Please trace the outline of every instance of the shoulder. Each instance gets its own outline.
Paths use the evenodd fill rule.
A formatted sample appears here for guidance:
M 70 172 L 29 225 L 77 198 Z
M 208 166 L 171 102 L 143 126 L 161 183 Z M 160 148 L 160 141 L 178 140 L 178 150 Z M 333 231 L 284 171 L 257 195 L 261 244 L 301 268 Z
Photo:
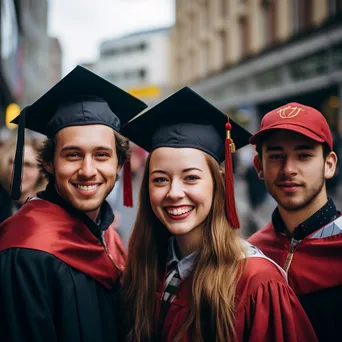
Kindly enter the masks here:
M 291 290 L 284 276 L 278 267 L 266 258 L 260 257 L 252 257 L 241 260 L 244 267 L 236 289 L 236 297 L 237 311 L 244 310 L 245 306 L 258 305 L 261 303 L 268 303 L 269 299 L 266 298 L 273 298 L 274 296 L 284 298 L 290 294 Z
M 36 223 L 38 219 L 40 223 L 44 223 L 44 217 L 49 216 L 50 222 L 55 218 L 65 216 L 66 211 L 61 207 L 51 202 L 37 198 L 32 198 L 23 205 L 15 214 L 11 216 L 9 220 L 6 221 L 7 225 L 16 225 L 24 220 L 25 226 L 31 223 Z
M 272 222 L 269 222 L 266 226 L 252 235 L 247 239 L 247 241 L 254 245 L 255 245 L 260 248 L 259 245 L 267 243 L 277 239 L 277 238 Z
M 3 259 L 3 258 L 14 259 L 24 263 L 41 262 L 39 261 L 45 262 L 48 260 L 52 260 L 59 264 L 63 262 L 62 261 L 49 252 L 33 249 L 29 248 L 17 247 L 14 247 L 10 248 L 0 252 L 0 258 Z
M 51 292 L 42 292 L 61 288 L 68 292 L 72 290 L 75 279 L 73 275 L 73 269 L 68 265 L 53 255 L 47 252 L 25 248 L 11 248 L 0 253 L 0 266 L 1 270 L 0 287 L 3 292 L 7 291 L 12 292 L 15 287 L 19 291 L 30 291 L 30 296 L 38 298 L 49 294 Z
M 254 286 L 257 286 L 262 283 L 266 281 L 275 281 L 280 282 L 286 284 L 287 282 L 284 276 L 284 271 L 278 266 L 266 257 L 251 257 L 244 259 L 243 263 L 245 263 L 243 272 L 241 278 L 243 280 Z
M 27 248 L 17 248 L 10 248 L 0 252 L 0 261 L 2 270 L 8 269 L 12 270 L 18 269 L 25 268 L 26 272 L 29 270 L 36 269 L 42 272 L 48 271 L 49 272 L 63 268 L 64 262 L 50 253 L 44 251 Z
M 21 207 L 19 211 L 5 221 L 0 226 L 0 250 L 3 250 L 14 247 L 19 247 L 24 248 L 29 247 L 38 250 L 52 250 L 56 244 L 56 240 L 60 240 L 59 232 L 63 231 L 71 234 L 71 225 L 73 222 L 72 218 L 69 219 L 67 215 L 63 213 L 62 208 L 47 201 L 43 200 L 30 200 Z
M 254 295 L 256 293 L 261 289 L 263 291 L 271 287 L 288 286 L 286 273 L 277 265 L 266 257 L 249 257 L 241 260 L 242 272 L 238 283 L 237 290 L 237 297 L 247 298 Z

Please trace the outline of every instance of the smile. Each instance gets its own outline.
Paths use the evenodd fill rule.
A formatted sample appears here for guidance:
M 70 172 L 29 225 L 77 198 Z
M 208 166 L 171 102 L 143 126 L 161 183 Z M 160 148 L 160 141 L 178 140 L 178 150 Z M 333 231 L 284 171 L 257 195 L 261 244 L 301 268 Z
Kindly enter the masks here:
M 193 207 L 184 207 L 180 208 L 166 208 L 167 213 L 170 215 L 175 216 L 179 216 L 187 213 L 193 210 L 195 208 Z
M 97 184 L 93 185 L 89 185 L 89 186 L 77 184 L 76 187 L 82 190 L 87 191 L 92 191 L 96 189 L 99 185 Z

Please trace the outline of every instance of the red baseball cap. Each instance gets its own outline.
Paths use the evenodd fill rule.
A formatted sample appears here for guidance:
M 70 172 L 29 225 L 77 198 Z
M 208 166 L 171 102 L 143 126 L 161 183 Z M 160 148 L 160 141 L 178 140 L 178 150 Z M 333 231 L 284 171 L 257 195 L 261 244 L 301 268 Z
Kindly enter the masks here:
M 326 143 L 332 151 L 333 147 L 333 140 L 329 126 L 323 114 L 314 108 L 300 104 L 301 103 L 292 102 L 268 112 L 262 119 L 260 130 L 253 135 L 249 140 L 250 143 L 256 145 L 269 134 L 275 130 L 281 129 L 296 132 L 316 141 L 322 143 Z

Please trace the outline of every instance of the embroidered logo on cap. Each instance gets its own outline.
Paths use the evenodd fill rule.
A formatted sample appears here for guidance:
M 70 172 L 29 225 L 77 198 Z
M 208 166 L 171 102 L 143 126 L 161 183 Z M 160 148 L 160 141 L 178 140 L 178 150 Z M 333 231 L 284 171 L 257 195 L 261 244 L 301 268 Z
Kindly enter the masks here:
M 279 114 L 281 118 L 286 119 L 292 118 L 298 115 L 302 109 L 302 108 L 295 106 L 296 107 L 291 106 L 287 106 L 287 107 L 282 108 L 277 111 Z

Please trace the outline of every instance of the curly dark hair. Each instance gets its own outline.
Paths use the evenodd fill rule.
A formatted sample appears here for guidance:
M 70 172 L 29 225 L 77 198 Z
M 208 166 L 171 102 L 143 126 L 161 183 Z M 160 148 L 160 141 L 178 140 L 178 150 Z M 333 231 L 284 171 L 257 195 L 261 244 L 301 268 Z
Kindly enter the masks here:
M 50 163 L 53 161 L 56 145 L 56 135 L 55 137 L 46 139 L 42 144 L 38 150 L 38 155 L 37 159 L 39 168 L 41 172 L 49 182 L 54 181 L 54 176 L 45 169 L 44 163 Z M 118 165 L 122 166 L 129 157 L 130 153 L 129 148 L 129 140 L 114 130 L 113 130 L 116 146 L 116 152 L 118 160 Z M 117 177 L 118 180 L 118 174 Z

